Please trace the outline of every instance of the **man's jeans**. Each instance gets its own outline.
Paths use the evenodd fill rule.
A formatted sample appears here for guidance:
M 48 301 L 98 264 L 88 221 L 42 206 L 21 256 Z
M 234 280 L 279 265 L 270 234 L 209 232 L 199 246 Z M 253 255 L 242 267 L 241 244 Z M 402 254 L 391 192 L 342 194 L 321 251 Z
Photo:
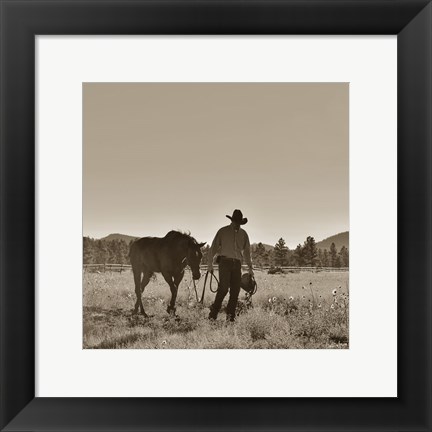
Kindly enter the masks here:
M 234 320 L 240 288 L 241 278 L 241 264 L 240 260 L 222 257 L 219 264 L 219 285 L 215 300 L 211 307 L 210 318 L 216 319 L 221 307 L 223 301 L 229 289 L 230 293 L 227 309 L 227 317 L 232 320 Z

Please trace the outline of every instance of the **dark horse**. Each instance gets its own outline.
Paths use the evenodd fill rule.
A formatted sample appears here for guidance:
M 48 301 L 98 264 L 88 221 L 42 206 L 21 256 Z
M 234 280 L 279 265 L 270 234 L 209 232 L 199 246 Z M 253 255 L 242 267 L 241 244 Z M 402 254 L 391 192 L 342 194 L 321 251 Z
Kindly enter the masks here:
M 194 280 L 200 279 L 200 270 L 199 266 L 202 258 L 202 254 L 200 249 L 206 243 L 198 243 L 192 236 L 176 231 L 169 231 L 164 238 L 154 237 L 147 237 L 141 238 L 132 243 L 129 254 L 133 272 L 135 285 L 135 291 L 137 299 L 135 304 L 134 313 L 138 313 L 139 308 L 142 315 L 147 316 L 144 310 L 141 296 L 146 286 L 155 272 L 161 272 L 171 291 L 171 300 L 167 310 L 168 313 L 175 314 L 175 303 L 177 295 L 178 287 L 184 275 L 185 266 L 190 266 Z

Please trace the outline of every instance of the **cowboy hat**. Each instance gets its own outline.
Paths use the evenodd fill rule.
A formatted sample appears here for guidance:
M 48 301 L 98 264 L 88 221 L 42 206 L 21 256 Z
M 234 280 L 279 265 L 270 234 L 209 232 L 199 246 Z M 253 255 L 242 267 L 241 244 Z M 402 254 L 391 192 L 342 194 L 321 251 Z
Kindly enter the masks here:
M 230 219 L 230 220 L 239 224 L 242 225 L 246 224 L 248 221 L 248 219 L 247 218 L 243 218 L 243 215 L 241 211 L 237 209 L 233 212 L 232 216 L 226 215 L 226 217 Z

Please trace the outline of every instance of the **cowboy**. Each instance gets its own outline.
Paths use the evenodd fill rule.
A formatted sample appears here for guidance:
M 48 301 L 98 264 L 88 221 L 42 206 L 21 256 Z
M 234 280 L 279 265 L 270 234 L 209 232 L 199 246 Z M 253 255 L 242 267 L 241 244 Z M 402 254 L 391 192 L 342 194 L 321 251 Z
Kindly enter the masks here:
M 208 271 L 213 272 L 213 256 L 218 253 L 219 273 L 219 285 L 214 302 L 210 309 L 209 319 L 215 320 L 220 310 L 223 301 L 229 289 L 230 293 L 227 309 L 227 320 L 231 321 L 235 321 L 235 315 L 240 288 L 241 280 L 241 269 L 242 259 L 244 259 L 249 268 L 249 274 L 253 275 L 252 265 L 250 251 L 250 244 L 248 234 L 240 226 L 247 223 L 247 218 L 243 218 L 243 214 L 240 210 L 236 209 L 231 216 L 227 215 L 225 216 L 231 220 L 231 224 L 221 228 L 217 233 L 210 248 L 208 258 Z

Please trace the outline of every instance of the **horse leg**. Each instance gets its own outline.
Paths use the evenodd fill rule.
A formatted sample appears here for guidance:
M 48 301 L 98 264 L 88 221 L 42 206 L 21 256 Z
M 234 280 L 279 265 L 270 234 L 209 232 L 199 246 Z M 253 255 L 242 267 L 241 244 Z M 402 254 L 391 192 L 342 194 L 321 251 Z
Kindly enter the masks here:
M 180 284 L 183 279 L 184 275 L 184 271 L 181 272 L 181 273 L 177 275 L 173 278 L 175 286 L 177 287 L 176 295 L 177 297 L 177 294 L 178 288 Z M 175 300 L 174 298 L 174 303 L 175 303 L 176 298 Z M 172 305 L 174 306 L 174 304 Z
M 150 273 L 145 271 L 144 272 L 140 287 L 140 308 L 141 314 L 147 317 L 147 314 L 145 313 L 142 301 L 142 293 L 143 293 L 145 288 L 148 284 L 150 280 Z
M 142 301 L 142 293 L 145 287 L 148 283 L 150 279 L 149 275 L 144 272 L 144 274 L 141 282 L 141 270 L 133 270 L 134 273 L 135 291 L 137 299 L 135 305 L 133 313 L 137 314 L 139 309 L 143 317 L 147 317 L 147 314 L 145 313 Z
M 138 269 L 133 268 L 134 281 L 135 285 L 135 289 L 136 297 L 137 297 L 133 313 L 136 314 L 138 313 L 138 309 L 142 303 L 141 296 L 141 270 L 136 270 Z
M 182 279 L 175 278 L 174 282 L 174 277 L 169 273 L 162 273 L 164 278 L 170 287 L 171 293 L 171 300 L 169 305 L 167 309 L 167 312 L 172 315 L 175 315 L 175 310 L 176 312 L 175 305 L 178 290 L 178 286 L 181 280 Z

